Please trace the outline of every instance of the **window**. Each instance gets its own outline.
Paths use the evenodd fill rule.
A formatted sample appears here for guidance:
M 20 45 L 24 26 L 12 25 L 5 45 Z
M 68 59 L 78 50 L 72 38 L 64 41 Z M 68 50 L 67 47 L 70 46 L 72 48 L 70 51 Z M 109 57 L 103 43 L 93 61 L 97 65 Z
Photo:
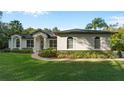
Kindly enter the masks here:
M 17 48 L 20 47 L 20 40 L 18 39 L 16 39 L 16 46 Z
M 27 40 L 27 47 L 30 48 L 34 47 L 34 41 L 32 40 Z
M 56 48 L 57 46 L 57 40 L 53 39 L 54 40 L 49 40 L 50 48 Z
M 72 37 L 68 37 L 67 40 L 67 47 L 68 49 L 73 48 L 73 38 Z
M 95 37 L 95 43 L 94 41 L 95 45 L 95 47 L 94 45 L 95 49 L 100 49 L 100 37 Z

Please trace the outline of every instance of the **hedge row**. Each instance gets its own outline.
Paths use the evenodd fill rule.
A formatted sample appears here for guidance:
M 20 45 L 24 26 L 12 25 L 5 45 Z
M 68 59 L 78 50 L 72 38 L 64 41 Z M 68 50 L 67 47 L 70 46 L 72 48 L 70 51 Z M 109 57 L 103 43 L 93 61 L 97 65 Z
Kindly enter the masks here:
M 60 58 L 115 58 L 115 56 L 113 56 L 111 51 L 104 51 L 90 50 L 87 51 L 85 50 L 81 51 L 58 51 L 57 53 L 57 57 Z
M 44 57 L 50 57 L 65 58 L 114 58 L 116 57 L 112 55 L 112 51 L 101 51 L 93 50 L 89 50 L 85 51 L 87 50 L 75 51 L 57 51 L 56 49 L 52 49 L 51 48 L 43 50 L 39 53 L 39 56 Z
M 52 57 L 61 58 L 115 58 L 115 56 L 113 56 L 112 51 L 101 51 L 93 50 L 89 50 L 85 51 L 87 50 L 75 51 L 57 51 L 57 50 L 52 48 L 48 48 L 48 49 L 41 50 L 39 53 L 39 56 L 44 57 L 48 57 L 48 58 Z M 0 52 L 7 52 L 22 53 L 33 53 L 33 50 L 28 48 L 29 49 L 21 49 L 23 50 L 15 49 L 12 50 L 8 49 L 0 50 Z
M 12 50 L 8 49 L 4 49 L 0 50 L 0 52 L 7 52 L 20 53 L 33 53 L 33 50 L 29 48 L 24 48 L 20 50 L 15 48 L 15 49 Z

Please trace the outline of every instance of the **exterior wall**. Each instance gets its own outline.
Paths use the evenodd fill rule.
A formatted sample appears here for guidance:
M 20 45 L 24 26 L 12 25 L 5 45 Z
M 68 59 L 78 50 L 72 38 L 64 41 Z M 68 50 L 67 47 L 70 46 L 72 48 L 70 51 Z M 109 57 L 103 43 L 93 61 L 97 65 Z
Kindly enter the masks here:
M 46 49 L 49 48 L 49 39 L 47 39 L 46 42 Z
M 57 38 L 57 50 L 95 50 L 94 47 L 94 38 L 96 37 L 100 37 L 100 50 L 110 50 L 109 43 L 109 39 L 111 35 L 112 34 L 65 34 L 63 35 L 58 35 Z M 50 39 L 42 33 L 38 33 L 34 35 L 34 40 L 37 40 L 34 43 L 34 48 L 32 48 L 36 51 L 41 50 L 40 40 L 41 40 L 40 36 L 43 37 L 45 43 L 44 44 L 44 49 L 49 48 L 49 41 Z M 11 38 L 8 43 L 9 43 L 9 48 L 11 49 L 16 48 L 16 37 L 12 36 L 13 40 Z M 67 38 L 69 37 L 73 37 L 73 48 L 71 49 L 67 49 Z M 27 48 L 27 39 L 21 39 L 21 48 Z M 20 38 L 19 35 L 18 37 Z
M 57 50 L 97 50 L 95 49 L 94 48 L 94 38 L 96 37 L 100 37 L 100 49 L 98 50 L 110 50 L 109 43 L 109 39 L 111 35 L 109 34 L 65 34 L 63 35 L 58 35 L 57 38 Z M 67 38 L 69 37 L 73 37 L 73 48 L 71 49 L 67 49 Z
M 22 39 L 22 48 L 27 48 L 27 39 Z
M 8 42 L 8 48 L 11 48 L 12 44 L 11 43 L 11 39 L 9 39 Z
M 41 45 L 40 40 L 40 38 L 37 38 L 36 41 L 35 45 L 35 49 L 38 51 L 41 50 L 40 45 L 41 47 L 40 43 Z

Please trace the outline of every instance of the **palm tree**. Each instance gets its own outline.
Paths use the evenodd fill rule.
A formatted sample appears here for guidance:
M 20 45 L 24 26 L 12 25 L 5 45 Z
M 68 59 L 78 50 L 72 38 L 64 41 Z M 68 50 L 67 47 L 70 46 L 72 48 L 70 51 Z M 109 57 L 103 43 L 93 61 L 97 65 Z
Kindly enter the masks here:
M 91 23 L 87 24 L 88 25 L 84 28 L 87 29 L 94 29 L 95 30 L 103 28 L 107 28 L 108 26 L 104 19 L 100 18 L 94 18 Z

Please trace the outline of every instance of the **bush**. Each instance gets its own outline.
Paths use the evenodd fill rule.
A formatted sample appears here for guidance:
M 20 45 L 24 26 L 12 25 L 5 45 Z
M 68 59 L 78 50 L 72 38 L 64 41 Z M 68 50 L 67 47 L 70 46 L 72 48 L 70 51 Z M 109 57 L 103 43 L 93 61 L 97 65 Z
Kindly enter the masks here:
M 60 58 L 114 58 L 114 56 L 113 56 L 111 51 L 103 51 L 89 50 L 91 51 L 85 50 L 81 50 L 83 51 L 58 51 L 57 53 L 57 57 Z
M 20 50 L 16 48 L 12 50 L 8 49 L 4 49 L 0 50 L 0 52 L 7 52 L 20 53 L 33 53 L 33 50 L 29 48 L 25 48 Z
M 12 51 L 8 48 L 4 49 L 1 49 L 0 52 L 10 52 Z
M 29 48 L 24 48 L 20 50 L 19 49 L 15 49 L 11 50 L 11 52 L 18 53 L 33 53 L 33 50 Z
M 39 56 L 44 57 L 49 57 L 47 58 L 52 57 L 57 57 L 57 50 L 52 48 L 47 48 L 49 49 L 44 49 L 39 52 Z

